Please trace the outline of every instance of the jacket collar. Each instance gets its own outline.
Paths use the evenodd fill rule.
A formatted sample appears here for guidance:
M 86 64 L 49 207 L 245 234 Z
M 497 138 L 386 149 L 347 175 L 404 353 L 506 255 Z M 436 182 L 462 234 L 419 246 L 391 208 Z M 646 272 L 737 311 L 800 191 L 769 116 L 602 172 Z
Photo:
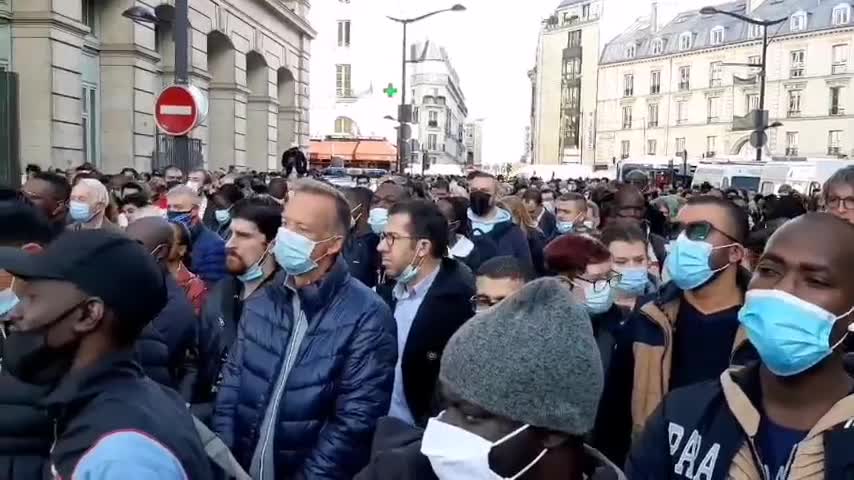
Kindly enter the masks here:
M 112 383 L 117 381 L 143 378 L 142 369 L 135 360 L 133 350 L 122 350 L 103 357 L 96 365 L 67 374 L 60 382 L 53 391 L 42 400 L 41 404 L 51 410 L 58 409 L 80 403 L 84 403 L 102 392 Z
M 453 295 L 457 295 L 471 289 L 470 285 L 474 283 L 474 279 L 470 277 L 468 273 L 458 260 L 448 257 L 444 257 L 441 261 L 438 274 L 427 294 L 432 297 Z
M 737 367 L 728 369 L 722 373 L 720 380 L 722 389 L 729 408 L 733 415 L 749 437 L 755 437 L 758 431 L 761 418 L 757 405 L 761 404 L 762 396 L 759 378 L 759 368 L 760 364 L 756 362 L 742 368 Z M 850 394 L 837 402 L 816 424 L 807 435 L 806 440 L 822 434 L 839 424 L 854 420 L 854 394 Z
M 332 302 L 340 289 L 350 277 L 349 270 L 346 262 L 340 254 L 336 259 L 330 271 L 317 282 L 303 287 L 299 289 L 300 300 L 308 311 L 313 313 L 319 311 Z M 289 289 L 293 287 L 288 286 Z

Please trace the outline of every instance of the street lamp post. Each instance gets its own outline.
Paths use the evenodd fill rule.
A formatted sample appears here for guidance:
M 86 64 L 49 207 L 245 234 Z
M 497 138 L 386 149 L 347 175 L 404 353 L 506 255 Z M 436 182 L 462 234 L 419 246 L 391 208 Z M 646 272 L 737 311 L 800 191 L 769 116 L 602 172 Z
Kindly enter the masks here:
M 756 131 L 763 135 L 768 128 L 768 119 L 765 113 L 765 104 L 767 61 L 768 39 L 768 28 L 786 21 L 789 17 L 785 17 L 773 20 L 763 20 L 740 14 L 735 12 L 720 10 L 715 7 L 708 6 L 700 9 L 700 13 L 706 15 L 723 14 L 738 19 L 753 25 L 757 25 L 762 27 L 762 43 L 760 65 L 749 65 L 754 67 L 758 66 L 760 70 L 758 74 L 759 82 L 759 107 L 758 117 L 756 120 Z M 765 142 L 761 142 L 756 148 L 756 161 L 761 161 L 762 157 L 762 148 Z
M 398 135 L 398 144 L 397 169 L 398 173 L 402 173 L 404 149 L 406 140 L 403 136 L 404 128 L 404 124 L 410 120 L 404 111 L 406 103 L 407 84 L 406 79 L 406 71 L 407 29 L 408 25 L 438 14 L 451 11 L 457 12 L 466 10 L 466 7 L 460 4 L 456 4 L 451 7 L 435 11 L 416 17 L 407 19 L 403 19 L 387 16 L 391 20 L 396 22 L 402 24 L 402 46 L 401 69 L 402 73 L 401 86 L 401 95 L 400 110 L 398 113 L 399 122 Z
M 153 24 L 171 22 L 175 52 L 174 63 L 174 82 L 179 85 L 189 85 L 189 20 L 188 15 L 189 9 L 188 0 L 174 0 L 174 16 L 171 20 L 158 17 L 156 11 L 144 6 L 134 6 L 124 11 L 121 15 L 136 22 Z M 192 168 L 190 157 L 190 140 L 188 135 L 174 136 L 174 152 L 173 161 L 176 166 L 186 173 Z

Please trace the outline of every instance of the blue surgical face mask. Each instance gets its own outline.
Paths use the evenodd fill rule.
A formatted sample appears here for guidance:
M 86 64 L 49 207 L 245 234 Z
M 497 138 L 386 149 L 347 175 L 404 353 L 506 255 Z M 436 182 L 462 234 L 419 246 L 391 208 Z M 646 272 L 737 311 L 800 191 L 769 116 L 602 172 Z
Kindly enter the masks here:
M 388 222 L 388 209 L 380 207 L 370 209 L 368 222 L 373 232 L 378 235 L 384 231 Z
M 237 276 L 240 281 L 244 283 L 248 283 L 257 280 L 262 277 L 264 273 L 262 265 L 268 254 L 270 250 L 265 250 L 259 260 L 252 265 L 242 274 Z
M 735 243 L 717 247 L 712 246 L 709 242 L 691 240 L 683 232 L 676 240 L 671 243 L 670 251 L 665 261 L 665 267 L 671 279 L 681 290 L 693 290 L 705 284 L 717 273 L 727 268 L 729 263 L 718 269 L 713 270 L 710 265 L 710 257 L 714 250 L 736 245 Z
M 230 209 L 217 209 L 214 213 L 214 217 L 219 224 L 222 225 L 228 222 L 231 218 L 230 213 Z
M 73 221 L 79 223 L 85 223 L 91 220 L 94 215 L 93 214 L 89 205 L 83 202 L 71 200 L 69 203 L 69 214 Z
M 19 299 L 10 286 L 10 287 L 4 290 L 0 291 L 0 318 L 5 316 L 19 303 Z M 14 286 L 14 279 L 13 284 Z
M 628 295 L 637 296 L 644 294 L 649 282 L 648 271 L 646 267 L 641 266 L 637 267 L 629 267 L 620 269 L 621 278 L 617 288 L 624 293 Z
M 844 337 L 833 345 L 830 344 L 832 330 L 836 321 L 851 314 L 854 308 L 842 315 L 837 316 L 820 307 L 780 290 L 755 289 L 746 292 L 745 303 L 739 312 L 739 321 L 744 327 L 751 343 L 757 350 L 763 363 L 775 375 L 786 377 L 797 375 L 816 365 L 831 354 L 847 337 L 854 328 L 854 324 L 850 325 Z
M 416 251 L 412 261 L 402 272 L 396 279 L 399 284 L 408 285 L 417 277 L 420 268 L 421 260 L 423 260 L 423 257 L 419 258 Z M 417 265 L 414 263 L 417 262 Z
M 334 237 L 321 241 L 314 241 L 304 236 L 290 230 L 284 227 L 280 227 L 272 251 L 277 262 L 285 271 L 289 275 L 302 275 L 315 270 L 318 266 L 317 261 L 311 258 L 317 244 L 334 239 Z
M 556 224 L 556 228 L 558 233 L 563 234 L 572 233 L 574 230 L 574 222 L 570 222 L 558 221 Z
M 594 285 L 585 282 L 582 286 L 576 285 L 577 288 L 583 288 L 585 299 L 584 304 L 589 314 L 599 314 L 607 312 L 614 305 L 614 292 L 610 285 L 606 285 L 601 291 L 595 292 Z

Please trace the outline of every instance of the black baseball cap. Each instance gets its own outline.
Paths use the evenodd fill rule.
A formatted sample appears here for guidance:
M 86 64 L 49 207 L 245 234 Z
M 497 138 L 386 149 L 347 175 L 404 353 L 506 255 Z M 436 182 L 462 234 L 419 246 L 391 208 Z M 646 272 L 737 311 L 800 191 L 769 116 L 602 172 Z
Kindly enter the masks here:
M 163 270 L 140 243 L 121 233 L 102 230 L 80 230 L 64 232 L 40 252 L 32 254 L 17 248 L 0 247 L 0 268 L 24 280 L 52 280 L 69 282 L 87 294 L 101 299 L 107 307 L 115 313 L 120 321 L 140 323 L 140 330 L 163 309 L 167 301 L 167 294 Z

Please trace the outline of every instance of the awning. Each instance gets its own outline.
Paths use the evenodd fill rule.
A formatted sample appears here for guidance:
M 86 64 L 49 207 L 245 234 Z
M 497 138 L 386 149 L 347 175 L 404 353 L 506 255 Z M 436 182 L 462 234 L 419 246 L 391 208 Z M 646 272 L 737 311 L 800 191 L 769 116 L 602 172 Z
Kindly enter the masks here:
M 367 162 L 395 162 L 397 154 L 397 148 L 386 140 L 363 140 L 355 139 L 351 141 L 343 140 L 333 140 L 311 141 L 309 147 L 310 160 L 322 162 L 338 158 L 346 162 L 360 163 Z

